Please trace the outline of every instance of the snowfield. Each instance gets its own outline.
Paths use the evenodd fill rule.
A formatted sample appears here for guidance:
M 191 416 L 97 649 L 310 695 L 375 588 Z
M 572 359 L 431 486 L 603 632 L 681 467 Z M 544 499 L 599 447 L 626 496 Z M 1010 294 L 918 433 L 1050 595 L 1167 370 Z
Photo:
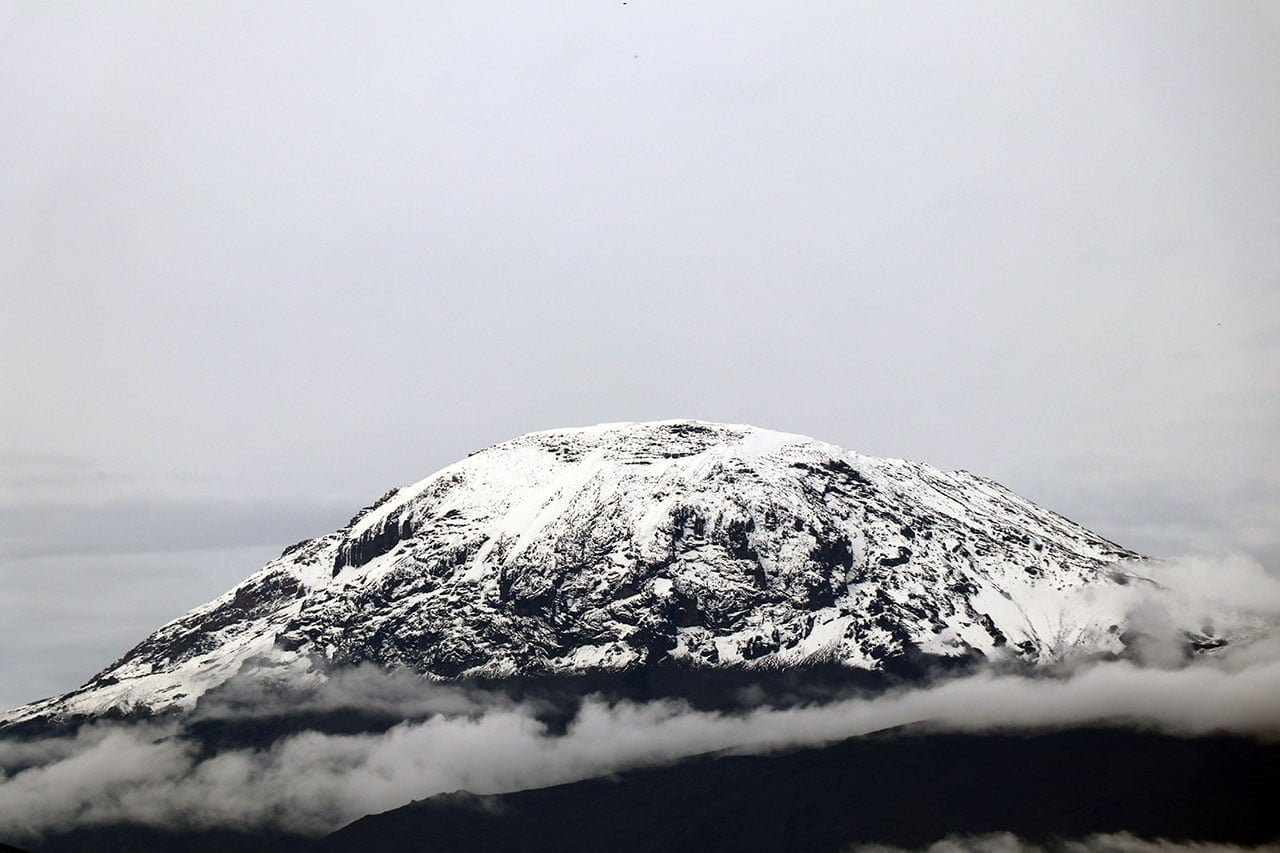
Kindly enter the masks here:
M 1142 558 L 980 476 L 902 460 L 867 457 L 814 439 L 749 427 L 687 420 L 534 432 L 474 454 L 418 482 L 391 492 L 336 532 L 295 545 L 231 591 L 161 628 L 77 691 L 9 712 L 0 721 L 191 708 L 202 693 L 243 671 L 286 681 L 323 679 L 331 667 L 369 662 L 443 678 L 628 669 L 672 660 L 694 667 L 774 667 L 821 660 L 876 672 L 918 659 L 985 660 L 1041 667 L 1076 656 L 1120 653 L 1126 597 L 1115 592 L 1142 585 Z

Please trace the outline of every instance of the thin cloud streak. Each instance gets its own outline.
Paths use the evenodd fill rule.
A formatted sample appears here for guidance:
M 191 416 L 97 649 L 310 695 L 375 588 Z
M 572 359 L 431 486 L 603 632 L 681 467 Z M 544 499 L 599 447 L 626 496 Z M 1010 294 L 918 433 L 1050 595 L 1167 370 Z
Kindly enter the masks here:
M 0 506 L 0 553 L 11 559 L 58 555 L 108 555 L 222 549 L 259 545 L 287 545 L 301 536 L 322 536 L 341 526 L 354 512 L 348 502 L 210 498 L 201 499 L 148 497 L 107 502 L 59 501 Z
M 1265 844 L 1254 847 L 1215 843 L 1170 841 L 1165 839 L 1143 839 L 1128 833 L 1095 834 L 1082 839 L 1060 840 L 1049 846 L 1028 841 L 1010 833 L 995 833 L 981 836 L 951 837 L 914 851 L 882 845 L 865 845 L 852 848 L 851 853 L 1273 853 L 1280 850 L 1280 844 Z

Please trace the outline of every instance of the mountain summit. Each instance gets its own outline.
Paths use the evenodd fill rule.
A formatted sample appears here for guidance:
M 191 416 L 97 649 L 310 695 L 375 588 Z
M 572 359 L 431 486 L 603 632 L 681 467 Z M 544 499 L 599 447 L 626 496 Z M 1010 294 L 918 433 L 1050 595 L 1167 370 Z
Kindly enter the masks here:
M 889 670 L 907 660 L 1004 660 L 1037 666 L 1073 653 L 1118 652 L 1121 615 L 1063 607 L 1069 597 L 1130 580 L 1114 564 L 1138 556 L 980 476 L 907 461 L 868 457 L 802 436 L 698 421 L 665 421 L 536 432 L 480 451 L 415 484 L 392 490 L 334 533 L 297 544 L 232 590 L 161 628 L 78 690 L 10 712 L 1 721 L 191 708 L 201 694 L 246 669 L 260 667 L 299 677 L 320 677 L 330 667 L 370 662 L 442 678 L 620 671 L 671 664 L 699 667 L 781 667 L 820 662 L 871 671 Z

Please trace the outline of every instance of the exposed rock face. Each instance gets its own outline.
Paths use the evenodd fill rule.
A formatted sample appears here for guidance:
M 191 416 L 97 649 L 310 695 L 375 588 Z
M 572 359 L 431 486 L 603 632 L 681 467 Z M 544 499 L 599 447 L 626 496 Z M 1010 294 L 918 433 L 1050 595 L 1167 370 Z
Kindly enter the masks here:
M 1111 565 L 1136 555 L 980 476 L 898 460 L 870 458 L 807 438 L 739 426 L 678 421 L 613 425 L 530 434 L 477 453 L 414 485 L 394 490 L 335 533 L 296 545 L 232 591 L 162 628 L 77 692 L 18 710 L 7 717 L 191 706 L 200 693 L 250 664 L 274 667 L 284 678 L 305 677 L 329 665 L 371 661 L 443 677 L 628 669 L 668 659 L 704 666 L 783 665 L 820 660 L 876 671 L 907 655 L 1007 658 L 1042 664 L 1072 650 L 1115 651 L 1120 643 L 1111 613 L 1063 613 L 1063 594 L 1125 580 Z

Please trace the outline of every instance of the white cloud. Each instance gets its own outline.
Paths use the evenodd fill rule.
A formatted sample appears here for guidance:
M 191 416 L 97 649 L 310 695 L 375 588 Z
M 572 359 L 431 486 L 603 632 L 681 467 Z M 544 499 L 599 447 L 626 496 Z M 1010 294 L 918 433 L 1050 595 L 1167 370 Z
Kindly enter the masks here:
M 985 674 L 875 698 L 844 699 L 810 707 L 762 708 L 737 715 L 694 710 L 679 702 L 629 703 L 586 702 L 565 734 L 550 735 L 532 707 L 500 699 L 481 711 L 475 694 L 423 721 L 402 724 L 379 734 L 333 735 L 310 732 L 288 737 L 264 750 L 229 749 L 202 759 L 172 728 L 100 726 L 71 738 L 41 742 L 0 754 L 14 771 L 0 783 L 0 829 L 16 837 L 38 834 L 41 829 L 122 819 L 160 825 L 279 827 L 318 834 L 367 813 L 390 809 L 412 800 L 459 789 L 484 794 L 550 785 L 720 749 L 759 752 L 830 741 L 921 720 L 942 731 L 980 731 L 1122 722 L 1185 735 L 1231 732 L 1272 739 L 1280 736 L 1280 657 L 1273 645 L 1261 660 L 1233 661 L 1231 667 L 1205 662 L 1177 669 L 1155 669 L 1121 661 L 1089 666 L 1066 678 L 1041 679 Z M 434 688 L 425 686 L 420 703 L 429 705 Z

